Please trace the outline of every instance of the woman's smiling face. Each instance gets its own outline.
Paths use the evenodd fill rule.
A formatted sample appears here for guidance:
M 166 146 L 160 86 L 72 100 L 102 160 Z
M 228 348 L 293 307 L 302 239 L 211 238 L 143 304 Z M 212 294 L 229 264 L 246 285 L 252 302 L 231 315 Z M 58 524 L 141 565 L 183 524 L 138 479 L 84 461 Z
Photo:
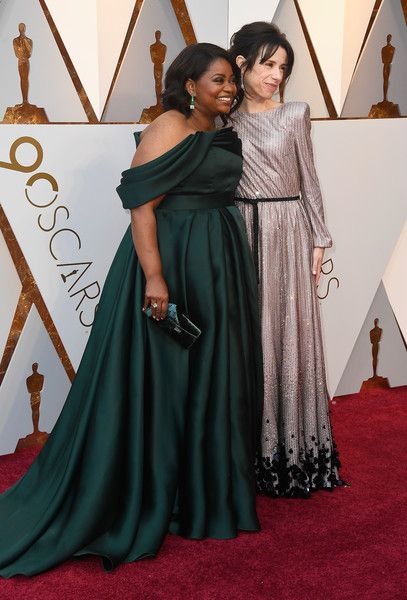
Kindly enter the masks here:
M 207 71 L 196 81 L 189 80 L 186 85 L 187 92 L 195 94 L 195 109 L 203 113 L 210 115 L 216 115 L 229 112 L 237 92 L 237 88 L 234 74 L 230 63 L 223 59 L 217 59 L 210 64 Z

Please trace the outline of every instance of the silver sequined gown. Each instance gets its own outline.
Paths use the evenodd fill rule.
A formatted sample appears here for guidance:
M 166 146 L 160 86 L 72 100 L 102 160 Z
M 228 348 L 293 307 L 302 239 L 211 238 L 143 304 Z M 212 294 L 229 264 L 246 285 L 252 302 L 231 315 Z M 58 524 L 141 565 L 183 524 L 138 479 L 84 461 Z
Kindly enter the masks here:
M 309 105 L 301 102 L 289 102 L 267 112 L 255 113 L 238 112 L 233 115 L 230 123 L 236 130 L 243 143 L 243 173 L 236 195 L 248 199 L 292 197 L 301 194 L 301 200 L 258 202 L 258 234 L 259 286 L 264 362 L 264 408 L 261 447 L 257 461 L 257 481 L 259 491 L 276 496 L 303 496 L 316 489 L 333 487 L 341 484 L 338 473 L 339 463 L 331 431 L 317 295 L 311 270 L 313 246 L 329 247 L 333 243 L 325 225 L 320 188 L 314 165 L 310 131 Z M 250 241 L 253 247 L 253 206 L 247 203 L 237 202 L 245 221 Z

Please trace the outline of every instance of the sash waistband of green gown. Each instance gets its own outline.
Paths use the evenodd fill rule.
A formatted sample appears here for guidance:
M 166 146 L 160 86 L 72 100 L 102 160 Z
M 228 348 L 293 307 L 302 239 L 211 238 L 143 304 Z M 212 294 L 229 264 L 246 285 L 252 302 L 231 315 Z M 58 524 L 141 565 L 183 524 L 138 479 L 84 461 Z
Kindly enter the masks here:
M 234 205 L 234 192 L 219 192 L 212 194 L 193 194 L 187 193 L 183 194 L 179 193 L 168 193 L 158 207 L 157 210 L 180 210 L 184 209 L 188 210 L 192 209 L 215 209 Z

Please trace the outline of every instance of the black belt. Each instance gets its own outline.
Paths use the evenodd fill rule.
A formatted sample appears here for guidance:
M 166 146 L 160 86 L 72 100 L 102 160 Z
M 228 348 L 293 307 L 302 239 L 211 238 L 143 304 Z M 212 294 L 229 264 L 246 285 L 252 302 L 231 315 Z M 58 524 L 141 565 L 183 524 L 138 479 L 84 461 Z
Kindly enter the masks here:
M 209 194 L 205 194 L 201 193 L 197 194 L 185 192 L 186 193 L 168 193 L 156 210 L 181 210 L 204 209 L 218 209 L 234 205 L 234 191 L 230 192 L 220 192 Z
M 263 198 L 251 198 L 235 197 L 235 201 L 250 204 L 253 208 L 253 221 L 252 228 L 253 250 L 253 256 L 257 277 L 258 284 L 260 279 L 259 264 L 259 220 L 258 205 L 259 203 L 268 202 L 293 201 L 301 199 L 299 195 L 292 197 Z

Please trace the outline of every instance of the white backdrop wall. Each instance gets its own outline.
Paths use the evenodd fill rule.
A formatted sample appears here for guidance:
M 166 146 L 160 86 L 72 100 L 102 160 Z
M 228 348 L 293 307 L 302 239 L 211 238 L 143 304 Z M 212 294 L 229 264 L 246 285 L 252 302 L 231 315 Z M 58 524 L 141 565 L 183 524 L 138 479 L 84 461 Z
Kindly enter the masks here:
M 143 4 L 118 76 L 116 84 L 109 101 L 104 118 L 105 121 L 139 121 L 143 108 L 156 103 L 153 73 L 153 66 L 150 56 L 150 46 L 155 40 L 155 30 L 161 30 L 161 40 L 167 47 L 164 68 L 168 67 L 176 56 L 186 45 L 180 27 L 173 9 L 170 3 L 157 0 L 147 0 Z
M 311 117 L 328 117 L 329 115 L 326 104 L 318 79 L 307 43 L 304 34 L 296 8 L 292 0 L 281 0 L 273 17 L 273 21 L 286 35 L 295 50 L 295 60 L 293 70 L 288 84 L 285 91 L 285 101 L 294 101 L 300 98 L 305 101 L 310 105 L 311 113 Z M 278 100 L 278 93 L 276 97 Z
M 19 440 L 32 432 L 33 428 L 30 404 L 30 396 L 27 390 L 26 380 L 32 373 L 32 363 L 38 363 L 38 372 L 44 375 L 44 384 L 41 394 L 40 417 L 39 427 L 40 431 L 50 433 L 59 415 L 70 387 L 70 382 L 64 370 L 36 308 L 32 307 L 16 349 L 0 389 L 0 454 L 6 454 L 14 451 Z
M 365 116 L 369 113 L 371 106 L 383 100 L 383 87 L 381 50 L 386 44 L 386 39 L 388 34 L 392 35 L 391 43 L 394 47 L 395 51 L 390 73 L 388 96 L 388 100 L 399 104 L 401 115 L 407 115 L 407 71 L 406 67 L 407 57 L 407 29 L 400 0 L 383 0 L 360 59 L 354 73 L 341 114 L 346 117 Z
M 63 342 L 69 357 L 76 370 L 87 340 L 106 273 L 119 242 L 129 222 L 129 218 L 123 209 L 114 188 L 119 184 L 120 172 L 129 166 L 135 149 L 132 125 L 99 126 L 85 127 L 77 125 L 24 126 L 24 135 L 32 138 L 42 149 L 43 161 L 33 172 L 23 173 L 16 169 L 3 169 L 1 174 L 2 188 L 2 205 Z M 22 125 L 8 125 L 1 128 L 0 157 L 8 158 L 12 143 L 22 139 Z M 31 141 L 20 144 L 18 159 L 21 164 L 30 165 L 37 153 Z M 42 174 L 50 175 L 58 189 L 53 190 L 50 183 Z M 39 173 L 41 178 L 29 184 Z
M 242 0 L 229 0 L 228 36 L 229 41 L 233 33 L 240 29 L 244 24 L 256 21 L 271 21 L 279 3 L 279 0 L 257 0 L 254 2 L 249 2 Z
M 3 236 L 0 234 L 0 265 L 1 287 L 1 300 L 0 323 L 0 343 L 1 353 L 4 350 L 12 322 L 15 310 L 21 290 L 22 286 Z
M 186 3 L 194 30 L 198 41 L 203 41 L 216 44 L 226 48 L 229 43 L 229 8 L 230 0 L 197 0 L 186 0 Z
M 374 327 L 375 318 L 379 319 L 378 326 L 383 329 L 379 348 L 378 375 L 387 377 L 391 386 L 395 387 L 405 385 L 407 364 L 405 344 L 382 281 L 378 288 L 353 348 L 350 358 L 338 384 L 337 391 L 338 396 L 352 393 L 360 387 L 363 381 L 367 380 L 373 376 L 372 359 L 372 345 L 370 341 L 370 332 Z
M 103 118 L 104 124 L 80 125 L 67 123 L 87 121 L 86 113 L 38 0 L 4 0 L 0 5 L 0 57 L 5 74 L 0 91 L 0 113 L 21 101 L 17 65 L 11 41 L 17 35 L 19 22 L 25 22 L 34 47 L 30 63 L 30 101 L 46 108 L 50 121 L 63 121 L 66 125 L 0 125 L 0 201 L 73 367 L 78 367 L 107 270 L 129 219 L 115 192 L 121 171 L 129 166 L 134 150 L 133 131 L 143 126 L 123 122 L 137 121 L 143 109 L 155 103 L 153 72 L 149 49 L 156 29 L 161 29 L 163 42 L 168 46 L 166 66 L 186 42 L 171 0 L 146 0 L 142 2 Z M 365 339 L 373 311 L 381 311 L 385 330 L 380 358 L 383 369 L 392 362 L 392 353 L 397 351 L 398 361 L 393 360 L 391 382 L 407 383 L 406 354 L 402 354 L 403 342 L 391 314 L 392 309 L 405 336 L 407 328 L 405 278 L 407 229 L 401 230 L 407 217 L 405 174 L 407 119 L 318 120 L 313 123 L 315 158 L 323 193 L 328 224 L 335 242 L 325 256 L 324 273 L 319 288 L 330 393 L 356 392 L 369 369 L 370 348 Z M 119 0 L 114 14 L 110 3 L 85 0 L 67 5 L 49 0 L 47 4 L 96 116 L 100 118 L 136 4 L 135 0 Z M 49 334 L 36 308 L 32 306 L 0 389 L 0 453 L 13 452 L 19 439 L 32 431 L 30 404 L 26 384 L 33 362 L 39 362 L 39 371 L 46 376 L 42 397 L 40 429 L 50 432 L 65 399 L 70 383 Z M 273 18 L 287 34 L 297 53 L 296 66 L 286 92 L 286 100 L 308 100 L 314 117 L 328 117 L 327 106 L 293 0 L 249 3 L 237 0 L 202 3 L 197 0 L 185 1 L 198 40 L 225 44 L 230 34 L 246 21 Z M 342 56 L 323 57 L 326 49 L 320 29 L 332 27 L 332 17 L 318 10 L 318 3 L 299 2 L 309 30 L 314 32 L 314 48 L 338 110 L 367 24 L 371 2 L 362 0 L 357 11 L 344 0 L 331 0 L 342 20 L 331 42 Z M 363 69 L 363 81 L 377 80 L 377 71 L 366 67 L 368 56 L 380 53 L 382 34 L 393 22 L 398 9 L 394 0 L 384 0 L 355 72 L 344 104 L 349 117 L 360 116 L 358 106 L 378 101 L 376 87 L 367 99 L 365 88 L 357 84 Z M 2 303 L 0 315 L 0 358 L 3 352 L 22 285 L 8 249 L 0 236 Z M 392 72 L 392 99 L 404 107 L 401 91 L 405 75 L 396 67 Z M 407 28 L 399 28 L 398 54 L 407 37 Z M 13 142 L 18 144 L 15 160 L 9 158 Z M 29 168 L 42 151 L 40 163 Z M 352 38 L 352 50 L 343 42 Z M 380 285 L 384 274 L 385 297 Z
M 313 134 L 315 158 L 325 204 L 327 223 L 334 240 L 334 246 L 326 252 L 324 270 L 329 273 L 323 277 L 319 287 L 319 297 L 327 296 L 321 303 L 329 388 L 332 394 L 337 393 L 337 387 L 359 333 L 401 232 L 407 213 L 404 152 L 407 136 L 407 119 L 367 120 L 319 121 L 313 123 Z M 385 155 L 377 152 L 377 140 L 385 147 L 391 147 L 395 150 Z M 407 383 L 407 371 L 403 371 L 402 375 Z M 359 389 L 356 382 L 353 392 Z
M 407 221 L 405 221 L 404 226 L 386 269 L 383 279 L 384 286 L 405 341 L 407 342 L 407 312 L 406 308 L 407 290 Z

